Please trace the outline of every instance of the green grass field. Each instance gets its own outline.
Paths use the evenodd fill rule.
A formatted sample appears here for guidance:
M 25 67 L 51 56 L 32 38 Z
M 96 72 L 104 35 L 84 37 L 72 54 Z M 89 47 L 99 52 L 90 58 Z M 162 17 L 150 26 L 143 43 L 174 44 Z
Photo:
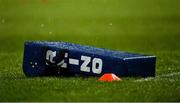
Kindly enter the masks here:
M 0 0 L 0 101 L 180 101 L 180 11 L 180 0 Z M 24 42 L 28 40 L 63 41 L 111 49 L 139 53 L 157 55 L 156 78 L 135 78 L 131 77 L 127 78 L 122 78 L 124 81 L 109 83 L 99 82 L 97 78 L 90 78 L 72 77 L 68 78 L 62 77 L 44 77 L 28 78 L 23 74 L 22 65 Z

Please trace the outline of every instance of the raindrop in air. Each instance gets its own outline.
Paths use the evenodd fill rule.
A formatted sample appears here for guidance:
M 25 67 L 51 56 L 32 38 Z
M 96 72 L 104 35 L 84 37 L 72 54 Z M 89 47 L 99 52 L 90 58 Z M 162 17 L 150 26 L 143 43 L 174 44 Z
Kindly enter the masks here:
M 44 26 L 44 24 L 41 24 L 42 29 Z
M 49 32 L 50 36 L 52 33 L 53 32 Z
M 5 23 L 5 19 L 2 19 L 1 22 L 4 23 Z
M 108 24 L 111 26 L 112 26 L 112 23 Z

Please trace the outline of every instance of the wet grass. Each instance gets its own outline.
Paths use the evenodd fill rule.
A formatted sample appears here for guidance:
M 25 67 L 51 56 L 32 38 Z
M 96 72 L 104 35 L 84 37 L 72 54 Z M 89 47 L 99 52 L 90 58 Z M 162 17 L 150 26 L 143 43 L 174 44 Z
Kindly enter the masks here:
M 10 0 L 0 0 L 0 101 L 180 101 L 180 86 L 179 88 L 180 80 L 180 75 L 161 76 L 164 75 L 180 72 L 180 34 L 180 25 L 179 0 L 152 0 L 148 1 L 140 0 L 85 0 L 87 1 L 79 0 Z M 25 41 L 29 40 L 63 41 L 111 49 L 116 50 L 120 50 L 139 53 L 152 54 L 157 56 L 156 75 L 160 77 L 150 80 L 144 80 L 137 82 L 140 78 L 123 78 L 122 82 L 107 83 L 97 82 L 98 78 L 88 78 L 74 77 L 68 78 L 48 77 L 26 78 L 22 71 L 23 46 Z

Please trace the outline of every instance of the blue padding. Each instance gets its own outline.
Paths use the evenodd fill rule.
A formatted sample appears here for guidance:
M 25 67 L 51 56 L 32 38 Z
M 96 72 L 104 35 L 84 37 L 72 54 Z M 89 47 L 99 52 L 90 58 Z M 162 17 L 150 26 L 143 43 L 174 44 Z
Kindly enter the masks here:
M 144 77 L 151 76 L 155 76 L 155 66 L 156 58 L 155 56 L 151 56 L 132 53 L 123 52 L 119 51 L 115 51 L 104 49 L 88 46 L 84 46 L 76 44 L 63 42 L 27 42 L 25 43 L 24 54 L 23 69 L 25 74 L 28 76 L 41 76 L 48 75 L 51 70 L 51 69 L 47 70 L 47 69 L 50 65 L 46 63 L 47 55 L 47 50 L 49 50 L 53 52 L 56 52 L 56 56 L 54 58 L 53 56 L 53 61 L 57 61 L 58 56 L 57 54 L 63 52 L 65 49 L 66 57 L 60 58 L 64 60 L 63 64 L 66 64 L 66 67 L 59 68 L 61 69 L 65 69 L 67 73 L 82 74 L 80 75 L 91 76 L 100 76 L 104 74 L 105 73 L 113 73 L 120 77 L 125 76 L 140 76 Z M 85 55 L 86 60 L 82 59 Z

